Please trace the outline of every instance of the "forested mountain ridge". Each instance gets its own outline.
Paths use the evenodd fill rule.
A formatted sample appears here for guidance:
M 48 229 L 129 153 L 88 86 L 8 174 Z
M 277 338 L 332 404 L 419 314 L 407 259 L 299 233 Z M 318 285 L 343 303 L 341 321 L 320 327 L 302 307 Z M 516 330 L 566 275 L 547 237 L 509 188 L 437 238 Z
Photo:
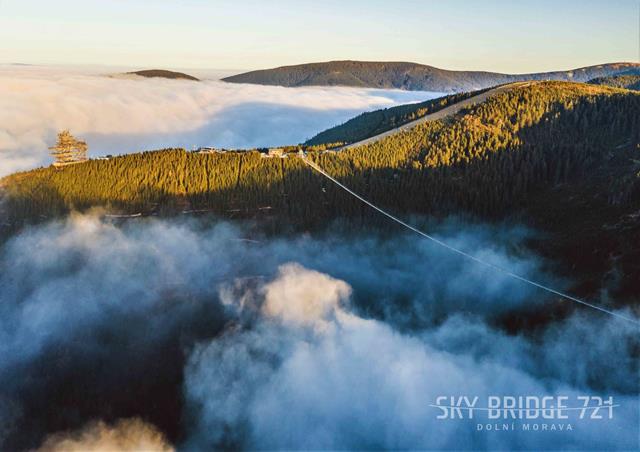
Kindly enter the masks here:
M 636 75 L 620 75 L 596 78 L 589 81 L 589 83 L 599 85 L 604 85 L 612 87 L 628 89 L 635 90 L 640 90 L 640 74 Z
M 452 71 L 410 62 L 380 62 L 352 61 L 346 60 L 304 64 L 253 71 L 224 78 L 223 81 L 237 83 L 248 83 L 291 87 L 304 86 L 342 86 L 431 91 L 447 93 L 477 90 L 493 86 L 517 81 L 548 80 L 583 82 L 599 77 L 609 76 L 631 71 L 640 71 L 640 63 L 614 63 L 592 66 L 565 71 L 524 74 L 507 74 L 479 71 Z
M 610 269 L 612 255 L 621 274 L 620 293 L 637 293 L 640 276 L 640 227 L 635 219 L 640 213 L 640 93 L 595 85 L 558 82 L 539 82 L 502 93 L 442 120 L 425 123 L 369 145 L 338 152 L 308 151 L 309 158 L 357 192 L 386 209 L 400 215 L 425 214 L 433 216 L 456 214 L 496 220 L 515 216 L 555 236 L 552 248 L 540 243 L 541 252 L 558 259 L 567 258 L 579 270 L 598 278 Z M 320 226 L 335 218 L 349 218 L 356 226 L 381 221 L 376 214 L 310 170 L 299 157 L 263 158 L 259 152 L 199 154 L 178 150 L 164 150 L 80 163 L 60 170 L 43 168 L 3 178 L 6 221 L 13 227 L 63 214 L 71 210 L 101 206 L 118 213 L 155 213 L 206 210 L 226 218 L 259 218 L 279 229 L 286 224 L 299 229 Z
M 517 171 L 521 157 L 533 165 L 541 178 L 556 182 L 575 169 L 586 166 L 593 160 L 608 156 L 611 148 L 627 142 L 638 143 L 638 105 L 640 93 L 593 85 L 552 82 L 545 82 L 512 89 L 462 111 L 454 117 L 422 124 L 407 132 L 390 136 L 379 142 L 339 152 L 309 152 L 310 157 L 329 169 L 332 174 L 362 182 L 378 170 L 393 170 L 396 182 L 414 183 L 428 171 L 430 181 L 450 188 L 473 176 L 481 181 L 496 176 L 504 187 L 514 185 L 498 198 L 487 193 L 470 204 L 470 194 L 466 193 L 454 202 L 455 197 L 433 209 L 442 211 L 444 205 L 453 204 L 473 212 L 498 212 L 510 206 L 512 200 L 529 185 L 528 171 Z M 244 207 L 255 204 L 242 190 L 249 189 L 263 192 L 293 175 L 304 178 L 285 182 L 296 186 L 314 182 L 298 171 L 304 168 L 294 157 L 283 159 L 265 159 L 257 152 L 198 154 L 177 150 L 124 155 L 108 160 L 93 160 L 60 170 L 51 167 L 15 174 L 1 180 L 7 191 L 5 200 L 17 215 L 21 210 L 17 203 L 23 199 L 29 201 L 22 207 L 44 214 L 66 210 L 71 206 L 82 207 L 107 203 L 125 208 L 157 202 L 168 196 L 182 196 L 197 206 L 221 196 L 225 190 Z M 442 198 L 441 190 L 428 190 L 430 196 Z M 381 176 L 380 181 L 392 182 Z M 474 199 L 480 193 L 474 189 Z

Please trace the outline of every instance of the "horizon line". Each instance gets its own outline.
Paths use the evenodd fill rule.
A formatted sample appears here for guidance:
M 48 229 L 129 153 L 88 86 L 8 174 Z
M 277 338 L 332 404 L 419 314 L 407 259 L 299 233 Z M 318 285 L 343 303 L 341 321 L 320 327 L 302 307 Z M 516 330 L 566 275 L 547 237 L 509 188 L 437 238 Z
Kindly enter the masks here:
M 238 75 L 242 73 L 291 67 L 315 64 L 321 64 L 341 62 L 382 63 L 400 63 L 415 64 L 452 72 L 484 72 L 511 75 L 520 75 L 559 72 L 564 72 L 586 68 L 608 65 L 623 64 L 636 65 L 640 66 L 640 62 L 634 61 L 609 61 L 564 68 L 546 69 L 536 71 L 516 72 L 506 72 L 498 70 L 484 69 L 450 69 L 443 67 L 414 61 L 402 60 L 375 60 L 343 59 L 329 59 L 331 60 L 310 61 L 266 67 L 252 68 L 235 68 L 192 66 L 152 65 L 142 65 L 136 66 L 125 64 L 83 63 L 38 62 L 12 61 L 8 61 L 0 62 L 0 66 L 46 67 L 65 67 L 86 68 L 97 67 L 142 70 L 162 69 L 167 70 L 180 70 L 238 72 Z

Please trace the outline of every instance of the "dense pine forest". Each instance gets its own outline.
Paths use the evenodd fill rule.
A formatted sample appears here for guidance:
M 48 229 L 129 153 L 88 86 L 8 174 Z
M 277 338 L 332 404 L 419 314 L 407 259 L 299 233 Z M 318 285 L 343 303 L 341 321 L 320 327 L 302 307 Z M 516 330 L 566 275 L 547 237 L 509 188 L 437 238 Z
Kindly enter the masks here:
M 596 78 L 588 82 L 593 84 L 635 90 L 640 90 L 640 74 L 629 74 L 627 75 L 622 75 Z
M 640 208 L 640 93 L 595 85 L 558 82 L 541 82 L 507 91 L 445 119 L 421 124 L 410 130 L 369 145 L 338 152 L 307 149 L 309 158 L 359 193 L 398 214 L 465 215 L 491 220 L 517 216 L 545 230 L 564 235 L 564 245 L 547 250 L 549 254 L 570 255 L 595 272 L 603 269 L 610 254 L 625 249 L 621 264 L 627 274 L 640 276 L 636 256 L 640 235 L 636 222 L 628 221 Z M 279 227 L 309 228 L 323 225 L 338 217 L 351 218 L 354 224 L 369 224 L 376 215 L 310 169 L 293 152 L 285 158 L 266 158 L 258 151 L 198 154 L 176 148 L 79 163 L 59 170 L 51 167 L 13 175 L 3 179 L 5 223 L 12 227 L 99 205 L 113 213 L 172 214 L 205 210 L 224 218 L 255 218 Z M 601 240 L 605 223 L 625 231 L 612 240 L 610 232 L 595 257 L 581 258 L 579 240 Z M 403 121 L 412 110 L 400 108 L 397 117 L 382 116 L 387 124 Z M 419 108 L 434 108 L 458 97 L 451 97 Z

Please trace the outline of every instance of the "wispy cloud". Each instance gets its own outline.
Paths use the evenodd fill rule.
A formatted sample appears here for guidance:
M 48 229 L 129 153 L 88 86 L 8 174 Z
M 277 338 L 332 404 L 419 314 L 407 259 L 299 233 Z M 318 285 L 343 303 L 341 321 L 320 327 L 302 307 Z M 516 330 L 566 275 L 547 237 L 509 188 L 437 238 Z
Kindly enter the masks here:
M 551 306 L 539 292 L 409 236 L 350 235 L 346 232 L 313 238 L 303 235 L 245 241 L 247 230 L 224 223 L 213 225 L 195 221 L 141 220 L 119 227 L 92 215 L 77 215 L 23 232 L 0 247 L 0 444 L 7 449 L 36 447 L 55 430 L 81 430 L 65 439 L 122 435 L 122 428 L 82 428 L 93 419 L 139 416 L 188 449 L 229 448 L 447 448 L 554 449 L 568 441 L 578 449 L 633 448 L 637 439 L 637 333 L 629 325 L 590 311 L 578 311 L 566 321 L 550 321 L 531 334 L 512 335 L 497 326 L 505 316 L 524 316 Z M 439 422 L 431 405 L 437 395 L 612 395 L 620 405 L 614 420 L 576 425 L 575 432 L 519 432 L 495 435 L 476 433 L 468 422 Z M 514 248 L 496 242 L 496 236 L 515 245 L 529 233 L 519 228 L 467 227 L 451 222 L 434 234 L 460 247 L 541 281 L 549 282 L 540 259 L 528 254 L 514 255 Z
M 42 452 L 105 452 L 110 451 L 133 452 L 137 451 L 156 452 L 174 452 L 174 448 L 168 444 L 164 435 L 153 426 L 145 423 L 139 419 L 133 419 L 119 420 L 115 425 L 111 426 L 101 421 L 88 424 L 85 428 L 75 432 L 68 432 L 51 435 L 38 450 Z

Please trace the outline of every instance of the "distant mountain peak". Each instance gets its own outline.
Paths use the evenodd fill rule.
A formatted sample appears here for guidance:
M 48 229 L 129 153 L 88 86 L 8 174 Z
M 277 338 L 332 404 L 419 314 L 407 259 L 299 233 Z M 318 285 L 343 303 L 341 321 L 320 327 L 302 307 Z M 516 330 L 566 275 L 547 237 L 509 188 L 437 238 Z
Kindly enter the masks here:
M 301 64 L 248 72 L 224 78 L 223 81 L 235 83 L 246 83 L 292 87 L 307 86 L 343 86 L 390 89 L 416 90 L 440 92 L 456 92 L 476 90 L 511 82 L 533 80 L 549 80 L 585 82 L 594 78 L 615 75 L 629 71 L 640 70 L 640 64 L 623 62 L 584 67 L 566 71 L 545 72 L 526 74 L 509 74 L 481 71 L 452 71 L 417 63 L 397 61 L 382 62 L 346 60 Z
M 195 77 L 185 73 L 166 70 L 158 69 L 152 69 L 150 70 L 143 70 L 131 72 L 127 72 L 127 75 L 135 75 L 150 78 L 182 79 L 184 80 L 201 81 Z

